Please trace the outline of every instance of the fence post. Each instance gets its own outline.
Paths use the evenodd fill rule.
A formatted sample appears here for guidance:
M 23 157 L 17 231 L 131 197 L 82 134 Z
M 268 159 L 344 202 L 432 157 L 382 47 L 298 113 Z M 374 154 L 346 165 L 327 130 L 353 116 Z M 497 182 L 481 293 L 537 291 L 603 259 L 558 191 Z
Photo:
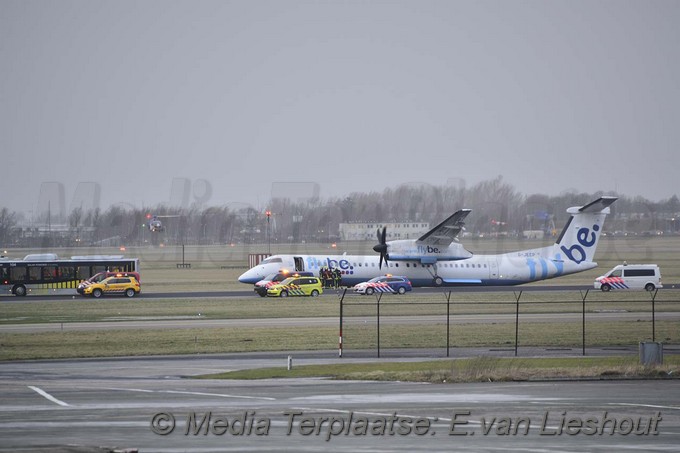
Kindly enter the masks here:
M 377 315 L 377 356 L 379 359 L 380 355 L 380 301 L 382 294 L 383 293 L 377 293 L 376 297 L 377 303 L 376 301 Z
M 586 307 L 585 308 L 586 303 L 586 299 L 589 292 L 588 288 L 584 294 L 581 290 L 580 292 L 582 299 L 582 355 L 585 356 L 586 354 L 585 338 L 586 334 L 586 325 L 585 321 Z
M 343 327 L 343 305 L 344 299 L 347 289 L 346 287 L 343 291 L 340 302 L 339 321 L 339 357 L 342 358 L 343 348 L 343 335 L 342 331 Z
M 450 303 L 451 291 L 449 291 L 444 293 L 447 300 L 447 307 L 446 328 L 446 357 L 450 357 Z
M 519 301 L 521 297 L 522 293 L 522 291 L 520 291 L 518 295 L 514 290 L 513 293 L 516 299 L 516 310 L 515 331 L 515 350 L 514 352 L 515 358 L 518 354 L 518 337 L 519 315 Z
M 651 295 L 652 299 L 652 342 L 655 342 L 655 299 L 658 292 L 658 288 L 657 287 Z

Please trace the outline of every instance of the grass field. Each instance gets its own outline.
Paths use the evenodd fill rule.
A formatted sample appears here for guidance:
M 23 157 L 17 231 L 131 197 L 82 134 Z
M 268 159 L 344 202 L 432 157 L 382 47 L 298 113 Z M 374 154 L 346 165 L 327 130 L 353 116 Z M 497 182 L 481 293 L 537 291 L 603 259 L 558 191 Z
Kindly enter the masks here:
M 71 330 L 66 323 L 64 329 L 45 332 L 0 335 L 0 360 L 14 360 L 56 358 L 225 353 L 238 352 L 320 350 L 332 350 L 338 348 L 338 327 L 267 327 L 205 328 L 117 330 Z M 381 327 L 380 348 L 420 348 L 440 351 L 444 356 L 446 344 L 446 324 L 414 324 L 407 327 L 399 325 L 386 325 Z M 466 324 L 453 326 L 450 339 L 452 347 L 475 347 L 506 348 L 514 346 L 514 324 Z M 651 324 L 647 322 L 604 322 L 587 326 L 587 345 L 610 346 L 630 346 L 651 338 Z M 519 337 L 519 346 L 572 347 L 578 349 L 581 339 L 580 327 L 567 323 L 534 323 L 521 326 Z M 377 350 L 377 338 L 375 323 L 346 326 L 343 332 L 345 355 L 357 350 Z M 677 322 L 656 322 L 657 340 L 675 344 L 679 342 Z
M 205 328 L 165 330 L 149 328 L 144 330 L 73 331 L 68 323 L 163 319 L 229 319 L 297 317 L 338 317 L 338 295 L 331 293 L 319 298 L 266 299 L 255 296 L 243 298 L 131 299 L 108 298 L 96 301 L 79 297 L 43 302 L 11 297 L 0 298 L 0 360 L 162 354 L 197 354 L 221 352 L 332 349 L 337 348 L 338 328 L 317 327 L 295 328 Z M 176 291 L 224 291 L 250 289 L 236 280 L 246 267 L 248 253 L 266 251 L 266 245 L 253 246 L 186 246 L 183 260 L 192 264 L 191 269 L 178 269 L 175 264 L 182 261 L 182 248 L 173 246 L 136 248 L 130 247 L 124 252 L 114 249 L 50 249 L 62 257 L 91 254 L 122 254 L 140 258 L 144 293 Z M 656 263 L 661 265 L 664 285 L 680 282 L 680 238 L 605 238 L 601 242 L 596 258 L 601 266 L 596 270 L 538 283 L 562 285 L 591 285 L 594 278 L 624 260 L 630 263 Z M 592 291 L 587 298 L 586 312 L 619 311 L 640 313 L 636 321 L 598 322 L 588 320 L 586 327 L 586 345 L 632 345 L 651 338 L 650 295 L 644 292 L 613 292 L 608 294 Z M 384 325 L 381 329 L 381 347 L 387 347 L 445 348 L 445 294 L 419 294 L 415 291 L 407 296 L 383 297 L 381 304 L 381 315 L 407 317 L 426 314 L 442 316 L 442 323 L 408 326 Z M 376 348 L 377 338 L 374 319 L 376 299 L 353 297 L 345 308 L 346 323 L 343 331 L 347 348 L 364 349 Z M 580 322 L 520 322 L 519 346 L 580 346 L 582 332 Z M 489 322 L 484 324 L 463 324 L 452 327 L 451 345 L 499 347 L 514 343 L 514 324 Z M 513 293 L 474 293 L 454 292 L 451 299 L 451 315 L 514 313 L 516 305 Z M 521 297 L 520 313 L 580 313 L 583 307 L 579 292 L 525 293 Z M 327 245 L 310 244 L 293 246 L 272 244 L 272 252 L 321 253 L 372 253 L 372 243 L 345 243 L 334 249 Z M 512 240 L 476 240 L 464 242 L 469 250 L 479 253 L 496 253 L 540 246 L 543 242 Z M 12 334 L 2 331 L 2 325 L 19 323 L 63 323 L 63 330 L 31 334 Z M 680 344 L 680 326 L 677 322 L 656 321 L 656 339 L 668 343 Z M 660 291 L 655 303 L 657 311 L 680 311 L 680 291 Z M 16 257 L 48 250 L 8 250 L 7 255 Z
M 107 297 L 100 299 L 87 298 L 79 296 L 59 300 L 31 301 L 30 298 L 2 297 L 0 307 L 0 326 L 8 324 L 92 322 L 134 320 L 173 319 L 230 319 L 308 317 L 339 317 L 339 295 L 334 291 L 328 292 L 317 298 L 261 298 L 255 295 L 246 297 L 156 298 L 121 298 Z M 445 295 L 436 293 L 420 294 L 415 291 L 404 296 L 388 295 L 382 296 L 380 304 L 381 316 L 438 315 L 445 319 L 447 308 Z M 451 316 L 478 314 L 515 314 L 516 305 L 513 293 L 454 293 L 451 298 L 450 310 Z M 646 292 L 604 293 L 595 291 L 587 297 L 586 313 L 613 312 L 639 312 L 641 320 L 651 316 L 650 296 Z M 520 315 L 539 313 L 581 313 L 583 307 L 579 292 L 527 292 L 522 295 L 520 306 Z M 351 295 L 345 297 L 344 310 L 345 317 L 376 317 L 376 297 Z M 655 308 L 657 312 L 680 312 L 680 292 L 660 292 L 656 299 Z
M 680 365 L 680 356 L 671 356 L 663 365 L 651 366 L 641 366 L 634 357 L 534 358 L 513 358 L 479 357 L 464 359 L 417 362 L 396 362 L 375 364 L 369 363 L 351 363 L 301 366 L 290 369 L 283 367 L 251 369 L 199 376 L 198 379 L 257 379 L 319 377 L 350 380 L 410 381 L 440 383 L 469 382 L 490 382 L 541 379 L 578 379 L 653 378 L 672 378 Z

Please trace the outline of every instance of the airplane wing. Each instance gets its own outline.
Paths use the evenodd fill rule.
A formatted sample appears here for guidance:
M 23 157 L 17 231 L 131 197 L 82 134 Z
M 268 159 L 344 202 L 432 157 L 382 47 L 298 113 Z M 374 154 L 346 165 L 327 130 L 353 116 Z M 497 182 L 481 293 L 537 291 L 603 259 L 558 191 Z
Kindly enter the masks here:
M 464 220 L 471 211 L 470 209 L 463 209 L 458 211 L 419 238 L 415 242 L 431 245 L 449 246 L 463 228 L 464 224 Z

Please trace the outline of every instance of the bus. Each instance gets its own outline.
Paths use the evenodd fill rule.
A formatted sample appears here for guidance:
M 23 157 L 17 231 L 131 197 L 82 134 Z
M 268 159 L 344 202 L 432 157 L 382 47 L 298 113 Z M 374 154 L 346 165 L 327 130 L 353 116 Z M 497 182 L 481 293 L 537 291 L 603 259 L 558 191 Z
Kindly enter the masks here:
M 46 253 L 28 255 L 21 260 L 15 260 L 4 258 L 0 259 L 0 293 L 18 296 L 25 296 L 30 293 L 39 294 L 77 294 L 76 290 L 79 283 L 100 272 L 108 271 L 117 272 L 139 272 L 139 258 L 125 258 L 120 255 L 73 256 L 68 259 L 59 259 L 56 254 Z

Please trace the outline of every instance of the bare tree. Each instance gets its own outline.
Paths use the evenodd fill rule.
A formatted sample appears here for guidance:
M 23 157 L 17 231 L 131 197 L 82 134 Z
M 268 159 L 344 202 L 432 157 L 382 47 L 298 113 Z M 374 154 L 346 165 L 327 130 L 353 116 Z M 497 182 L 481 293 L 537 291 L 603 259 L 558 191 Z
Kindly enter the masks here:
M 16 213 L 10 211 L 6 208 L 3 207 L 0 211 L 0 244 L 8 244 L 11 234 L 11 232 L 16 225 Z

